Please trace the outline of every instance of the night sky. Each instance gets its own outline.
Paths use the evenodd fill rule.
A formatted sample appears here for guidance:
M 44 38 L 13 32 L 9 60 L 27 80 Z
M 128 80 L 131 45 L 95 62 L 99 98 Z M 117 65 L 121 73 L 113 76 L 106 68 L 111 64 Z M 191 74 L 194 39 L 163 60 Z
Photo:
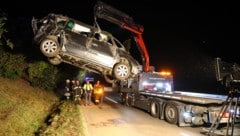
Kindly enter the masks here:
M 214 71 L 209 70 L 210 64 L 206 61 L 212 61 L 215 57 L 219 57 L 226 61 L 240 63 L 240 56 L 237 49 L 239 45 L 239 34 L 237 20 L 239 16 L 237 4 L 224 1 L 225 2 L 215 2 L 209 3 L 209 1 L 190 2 L 178 1 L 169 1 L 143 0 L 136 2 L 137 1 L 121 0 L 101 0 L 104 2 L 130 15 L 136 22 L 144 27 L 143 37 L 149 53 L 150 60 L 150 64 L 156 67 L 156 71 L 164 68 L 171 69 L 176 77 L 176 88 L 182 89 L 189 88 L 201 88 L 207 81 L 205 79 L 215 80 L 215 76 Z M 9 17 L 16 18 L 25 18 L 25 23 L 33 17 L 40 18 L 45 16 L 49 13 L 56 13 L 68 16 L 91 25 L 93 22 L 93 7 L 97 0 L 82 0 L 78 1 L 74 0 L 45 0 L 21 3 L 20 1 L 16 2 L 10 0 L 5 4 L 1 4 L 0 8 L 7 13 Z M 117 27 L 110 27 L 101 22 L 100 26 L 102 26 L 106 30 L 114 34 L 116 37 L 124 35 L 124 30 L 122 30 Z M 199 75 L 201 75 L 201 85 L 195 85 L 196 83 Z M 204 67 L 199 70 L 195 67 Z M 204 69 L 209 69 L 202 72 L 198 72 Z M 190 78 L 188 77 L 194 77 L 194 81 Z M 28 22 L 29 27 L 32 22 Z M 188 81 L 192 81 L 190 86 Z M 202 75 L 207 74 L 206 77 Z

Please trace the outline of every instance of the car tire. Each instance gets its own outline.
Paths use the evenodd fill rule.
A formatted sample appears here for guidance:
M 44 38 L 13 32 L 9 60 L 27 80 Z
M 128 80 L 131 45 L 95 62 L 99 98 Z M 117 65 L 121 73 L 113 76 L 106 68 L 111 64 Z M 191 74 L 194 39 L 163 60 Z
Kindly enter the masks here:
M 48 58 L 48 61 L 53 65 L 58 65 L 62 62 L 60 57 L 56 56 L 58 57 L 54 57 Z
M 113 73 L 115 78 L 118 80 L 124 80 L 128 78 L 130 74 L 130 66 L 126 63 L 125 63 L 119 62 L 121 63 L 117 63 L 114 67 L 113 72 L 115 73 Z
M 165 107 L 164 113 L 165 117 L 165 119 L 168 123 L 173 124 L 177 124 L 178 122 L 178 112 L 177 108 L 174 104 L 170 103 L 167 103 Z
M 40 49 L 43 54 L 48 57 L 53 57 L 57 55 L 60 49 L 59 43 L 57 41 L 57 37 L 53 36 L 47 36 L 40 44 Z

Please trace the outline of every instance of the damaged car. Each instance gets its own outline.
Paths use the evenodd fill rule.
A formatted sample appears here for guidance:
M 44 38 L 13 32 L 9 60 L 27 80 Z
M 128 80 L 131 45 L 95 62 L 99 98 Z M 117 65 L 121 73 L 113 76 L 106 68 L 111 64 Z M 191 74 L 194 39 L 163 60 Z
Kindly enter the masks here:
M 139 65 L 138 61 L 133 58 L 129 52 L 122 43 L 118 40 L 109 32 L 100 30 L 98 27 L 92 26 L 71 18 L 59 14 L 55 14 L 51 13 L 41 19 L 32 18 L 32 27 L 34 35 L 33 41 L 39 47 L 42 54 L 47 57 L 50 63 L 54 65 L 58 65 L 62 62 L 67 63 L 86 70 L 96 73 L 103 74 L 106 80 L 110 82 L 114 79 L 120 80 L 124 80 L 134 76 L 139 72 Z

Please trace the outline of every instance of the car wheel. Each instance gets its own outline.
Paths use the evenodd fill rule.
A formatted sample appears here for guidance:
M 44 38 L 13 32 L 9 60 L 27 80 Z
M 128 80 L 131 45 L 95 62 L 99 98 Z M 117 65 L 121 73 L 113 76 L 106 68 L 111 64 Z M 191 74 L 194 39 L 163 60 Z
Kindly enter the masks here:
M 48 61 L 53 65 L 58 65 L 62 62 L 60 57 L 50 57 L 52 58 L 48 58 Z
M 117 63 L 114 67 L 113 73 L 114 71 L 114 77 L 119 80 L 124 80 L 128 78 L 130 74 L 130 66 L 126 63 Z
M 43 54 L 48 57 L 53 57 L 57 55 L 60 49 L 59 45 L 57 41 L 57 37 L 53 36 L 49 36 L 45 38 L 40 44 L 40 49 Z

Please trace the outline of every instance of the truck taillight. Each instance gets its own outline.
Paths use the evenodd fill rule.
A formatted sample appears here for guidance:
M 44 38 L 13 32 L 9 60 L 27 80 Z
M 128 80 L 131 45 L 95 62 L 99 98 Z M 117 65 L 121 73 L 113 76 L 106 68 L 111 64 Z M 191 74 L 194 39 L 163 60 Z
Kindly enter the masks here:
M 228 112 L 223 112 L 225 113 L 221 113 L 220 116 L 221 117 L 222 115 L 222 118 L 229 118 L 230 117 L 230 113 Z M 216 115 L 217 117 L 219 113 L 216 113 Z
M 230 113 L 229 112 L 225 112 L 224 114 L 223 112 L 223 118 L 229 118 L 230 117 Z

